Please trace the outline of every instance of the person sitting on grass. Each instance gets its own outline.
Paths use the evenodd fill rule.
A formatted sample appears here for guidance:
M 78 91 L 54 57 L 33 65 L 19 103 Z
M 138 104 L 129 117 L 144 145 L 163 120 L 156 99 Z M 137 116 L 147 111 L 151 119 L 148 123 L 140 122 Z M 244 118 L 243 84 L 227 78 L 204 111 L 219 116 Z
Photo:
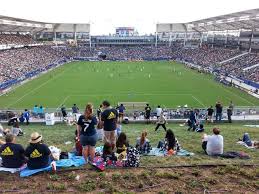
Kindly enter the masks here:
M 121 132 L 116 142 L 116 151 L 117 149 L 116 153 L 121 154 L 123 152 L 127 151 L 127 147 L 129 147 L 129 142 L 128 142 L 126 134 L 123 132 Z
M 201 124 L 194 130 L 197 132 L 204 132 L 204 126 L 205 125 Z
M 210 135 L 204 134 L 202 140 L 202 147 L 206 154 L 210 155 L 211 156 L 215 156 L 223 154 L 223 137 L 224 136 L 220 135 L 220 129 L 218 128 L 213 128 L 213 135 Z
M 37 169 L 44 168 L 50 165 L 51 163 L 51 152 L 47 145 L 44 144 L 42 140 L 42 135 L 36 132 L 31 133 L 31 137 L 29 143 L 30 143 L 28 147 L 27 147 L 25 151 L 25 155 L 28 159 L 27 166 L 29 169 Z
M 78 137 L 83 148 L 83 150 L 82 152 L 86 162 L 88 162 L 88 157 L 90 157 L 89 160 L 89 162 L 93 163 L 94 158 L 95 154 L 95 146 L 98 139 L 97 132 L 95 128 L 95 125 L 97 125 L 97 119 L 93 114 L 93 105 L 89 103 L 86 106 L 84 115 L 81 115 L 78 120 L 77 125 L 78 135 L 81 135 Z
M 15 123 L 14 124 L 14 125 L 11 129 L 11 134 L 15 135 L 16 136 L 22 136 L 23 135 L 23 131 L 22 130 L 19 126 L 19 123 L 17 122 Z
M 163 141 L 159 141 L 157 148 L 159 148 L 165 151 L 172 151 L 172 150 L 177 152 L 178 151 L 182 148 L 181 147 L 179 143 L 172 130 L 170 129 L 169 128 L 166 132 L 165 139 Z
M 242 139 L 238 139 L 243 142 L 248 146 L 253 147 L 257 149 L 259 149 L 259 142 L 257 141 L 252 141 L 250 138 L 249 134 L 248 133 L 244 133 L 243 138 Z
M 138 137 L 136 141 L 136 147 L 140 152 L 141 154 L 145 153 L 149 153 L 152 148 L 150 145 L 150 143 L 148 139 L 147 138 L 147 132 L 146 130 L 142 132 L 141 137 Z
M 19 168 L 23 165 L 25 164 L 25 157 L 24 155 L 25 151 L 23 147 L 19 144 L 16 144 L 15 141 L 16 140 L 14 135 L 12 134 L 7 134 L 5 137 L 5 139 L 6 143 L 1 146 L 0 149 L 0 155 L 2 158 L 2 166 L 6 168 Z M 1 141 L 0 143 L 1 145 Z M 4 143 L 3 141 L 2 143 Z

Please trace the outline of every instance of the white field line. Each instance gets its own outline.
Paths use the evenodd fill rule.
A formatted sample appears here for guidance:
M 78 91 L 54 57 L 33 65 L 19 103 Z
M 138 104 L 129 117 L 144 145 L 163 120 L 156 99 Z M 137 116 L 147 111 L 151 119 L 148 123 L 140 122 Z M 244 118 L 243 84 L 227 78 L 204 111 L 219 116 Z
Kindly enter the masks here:
M 53 78 L 52 79 L 48 79 L 48 80 L 44 82 L 40 85 L 29 92 L 22 96 L 14 102 L 7 105 L 9 106 L 5 107 L 8 108 L 13 105 L 17 103 L 22 100 L 22 99 L 30 94 L 31 94 L 39 89 L 51 81 L 52 81 L 64 74 L 65 71 L 67 71 L 67 69 L 61 72 L 61 73 L 57 75 Z
M 256 105 L 255 104 L 240 96 L 228 90 L 223 87 L 224 90 L 237 97 L 238 97 L 244 101 L 252 105 Z
M 184 95 L 190 96 L 193 94 L 179 94 L 173 93 L 175 94 L 165 93 L 158 94 L 156 93 L 146 93 L 140 94 L 142 93 L 137 93 L 121 94 L 120 93 L 117 95 L 121 96 L 134 95 L 142 95 L 146 96 L 146 95 L 150 96 L 148 95 L 161 96 L 172 96 L 177 95 L 175 96 L 181 95 L 179 96 Z M 73 94 L 69 96 L 71 97 L 75 96 L 73 97 L 88 96 L 114 96 L 114 94 L 77 94 L 79 95 L 75 94 Z
M 63 103 L 59 103 L 61 104 L 57 107 L 56 111 L 57 110 L 67 101 L 70 96 L 69 94 L 68 96 L 66 96 L 62 102 Z
M 198 103 L 204 107 L 206 107 L 200 100 L 195 97 L 196 96 L 191 95 L 193 99 L 197 101 Z

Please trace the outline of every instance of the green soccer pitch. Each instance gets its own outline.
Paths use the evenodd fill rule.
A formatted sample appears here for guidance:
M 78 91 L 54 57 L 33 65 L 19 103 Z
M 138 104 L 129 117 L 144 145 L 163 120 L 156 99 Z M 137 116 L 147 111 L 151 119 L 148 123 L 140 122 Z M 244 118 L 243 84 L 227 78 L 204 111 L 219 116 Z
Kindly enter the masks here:
M 231 99 L 236 106 L 259 106 L 259 100 L 249 95 L 234 88 L 224 86 L 214 81 L 213 76 L 201 74 L 193 70 L 187 69 L 184 65 L 173 62 L 158 61 L 160 62 L 72 62 L 64 65 L 18 87 L 6 95 L 0 96 L 0 108 L 31 108 L 36 104 L 49 108 L 57 108 L 64 104 L 70 108 L 74 102 L 81 108 L 88 102 L 93 102 L 96 108 L 104 99 L 109 100 L 112 105 L 122 102 L 148 102 L 153 106 L 162 105 L 160 106 L 173 108 L 187 104 L 190 107 L 206 107 L 210 105 L 214 105 L 216 101 L 221 101 L 226 107 L 229 103 Z

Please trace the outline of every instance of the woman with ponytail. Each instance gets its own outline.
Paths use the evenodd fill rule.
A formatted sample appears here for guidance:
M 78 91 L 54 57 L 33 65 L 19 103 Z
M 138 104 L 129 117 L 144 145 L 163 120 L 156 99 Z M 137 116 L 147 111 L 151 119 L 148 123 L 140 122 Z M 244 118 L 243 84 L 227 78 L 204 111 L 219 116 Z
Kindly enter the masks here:
M 80 139 L 80 142 L 83 148 L 83 155 L 87 163 L 88 161 L 88 157 L 90 156 L 89 160 L 91 161 L 92 163 L 95 155 L 95 147 L 98 137 L 97 138 L 97 133 L 95 127 L 96 124 L 97 126 L 97 119 L 93 114 L 93 105 L 89 103 L 86 106 L 84 114 L 79 117 L 77 124 L 78 136 L 79 136 L 78 139 Z
M 141 137 L 138 137 L 136 143 L 136 147 L 140 152 L 141 153 L 149 153 L 149 151 L 153 148 L 151 148 L 149 140 L 147 138 L 147 132 L 146 130 L 141 133 Z

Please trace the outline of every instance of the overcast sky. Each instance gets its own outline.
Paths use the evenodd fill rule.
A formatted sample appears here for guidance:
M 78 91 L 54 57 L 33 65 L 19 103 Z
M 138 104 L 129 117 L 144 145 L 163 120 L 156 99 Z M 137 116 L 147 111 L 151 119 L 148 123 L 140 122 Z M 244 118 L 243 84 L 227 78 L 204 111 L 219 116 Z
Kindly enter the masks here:
M 44 22 L 79 23 L 91 23 L 91 34 L 96 35 L 115 33 L 115 27 L 135 27 L 140 34 L 149 34 L 155 32 L 155 23 L 166 23 L 187 22 L 199 19 L 246 10 L 251 9 L 259 8 L 259 0 L 214 0 L 216 1 L 208 0 L 1 0 L 0 5 L 0 15 L 16 17 Z

